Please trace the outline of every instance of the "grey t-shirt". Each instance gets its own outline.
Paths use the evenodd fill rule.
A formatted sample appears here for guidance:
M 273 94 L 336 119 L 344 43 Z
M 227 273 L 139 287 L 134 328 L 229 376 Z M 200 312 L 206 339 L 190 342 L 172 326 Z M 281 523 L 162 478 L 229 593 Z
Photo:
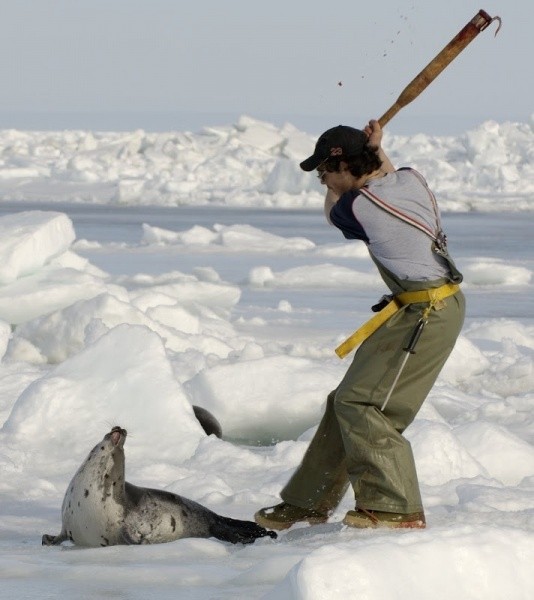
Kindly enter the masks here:
M 447 261 L 432 250 L 432 240 L 427 234 L 378 206 L 361 193 L 355 190 L 342 195 L 332 210 L 330 216 L 332 223 L 342 231 L 346 238 L 364 240 L 373 258 L 401 280 L 418 281 L 429 281 L 451 277 Z M 411 169 L 402 169 L 383 177 L 371 180 L 367 186 L 368 190 L 393 208 L 422 223 L 434 231 L 437 226 L 437 218 L 431 195 L 418 174 Z

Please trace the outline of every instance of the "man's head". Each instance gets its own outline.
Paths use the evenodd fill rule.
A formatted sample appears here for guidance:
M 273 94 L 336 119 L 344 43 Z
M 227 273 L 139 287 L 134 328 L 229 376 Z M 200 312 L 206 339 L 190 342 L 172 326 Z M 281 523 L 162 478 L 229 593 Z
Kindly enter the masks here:
M 341 159 L 346 161 L 349 156 L 353 157 L 359 155 L 364 147 L 367 143 L 367 136 L 363 131 L 347 126 L 339 125 L 324 132 L 319 138 L 316 144 L 314 152 L 312 156 L 300 163 L 300 167 L 305 171 L 312 171 L 318 168 L 321 164 L 331 160 L 336 161 Z
M 344 163 L 352 175 L 359 177 L 369 174 L 380 168 L 381 162 L 377 152 L 377 148 L 369 146 L 367 133 L 348 126 L 339 125 L 324 132 L 317 141 L 314 152 L 310 157 L 299 164 L 304 171 L 312 171 L 316 169 L 331 172 L 339 172 L 341 163 Z

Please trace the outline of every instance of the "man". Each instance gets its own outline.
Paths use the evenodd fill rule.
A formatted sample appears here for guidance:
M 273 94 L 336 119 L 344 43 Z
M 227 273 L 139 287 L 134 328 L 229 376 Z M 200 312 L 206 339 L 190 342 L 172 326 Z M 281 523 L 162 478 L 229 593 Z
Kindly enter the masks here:
M 311 524 L 324 522 L 343 497 L 350 482 L 354 491 L 357 507 L 347 513 L 343 522 L 352 527 L 424 528 L 426 524 L 411 446 L 402 434 L 415 417 L 451 351 L 462 327 L 465 311 L 464 297 L 458 286 L 462 278 L 448 253 L 436 201 L 421 175 L 412 169 L 395 169 L 381 147 L 382 133 L 379 122 L 372 120 L 363 131 L 345 126 L 335 127 L 320 135 L 313 154 L 300 165 L 304 171 L 316 170 L 321 182 L 326 185 L 325 212 L 329 222 L 340 229 L 345 238 L 363 240 L 392 296 L 374 309 L 382 311 L 355 334 L 356 342 L 349 340 L 337 350 L 340 355 L 348 353 L 354 344 L 362 341 L 345 376 L 337 388 L 329 394 L 324 416 L 299 467 L 281 492 L 282 503 L 256 512 L 255 520 L 264 527 L 282 530 L 300 521 Z

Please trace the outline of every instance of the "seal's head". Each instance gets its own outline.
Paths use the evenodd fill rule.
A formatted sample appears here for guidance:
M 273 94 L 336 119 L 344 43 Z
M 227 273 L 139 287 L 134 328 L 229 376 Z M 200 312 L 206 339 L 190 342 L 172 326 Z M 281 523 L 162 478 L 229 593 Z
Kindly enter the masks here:
M 86 462 L 81 465 L 80 470 L 88 468 L 92 471 L 94 479 L 99 479 L 103 478 L 108 479 L 112 471 L 118 474 L 124 470 L 125 457 L 124 456 L 124 445 L 127 435 L 127 431 L 119 426 L 115 426 L 104 437 L 91 451 Z
M 104 438 L 104 440 L 108 440 L 116 447 L 122 449 L 124 445 L 127 435 L 127 431 L 119 426 L 114 426 L 108 434 Z

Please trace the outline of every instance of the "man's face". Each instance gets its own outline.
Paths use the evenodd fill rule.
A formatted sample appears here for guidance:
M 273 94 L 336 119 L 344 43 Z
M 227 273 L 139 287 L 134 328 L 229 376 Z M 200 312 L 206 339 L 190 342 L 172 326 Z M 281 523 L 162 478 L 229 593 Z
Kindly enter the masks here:
M 341 160 L 338 171 L 328 171 L 328 165 L 324 166 L 322 165 L 317 168 L 317 173 L 321 183 L 338 196 L 352 189 L 358 189 L 362 185 L 358 186 L 358 179 L 351 174 L 347 167 L 347 163 Z

